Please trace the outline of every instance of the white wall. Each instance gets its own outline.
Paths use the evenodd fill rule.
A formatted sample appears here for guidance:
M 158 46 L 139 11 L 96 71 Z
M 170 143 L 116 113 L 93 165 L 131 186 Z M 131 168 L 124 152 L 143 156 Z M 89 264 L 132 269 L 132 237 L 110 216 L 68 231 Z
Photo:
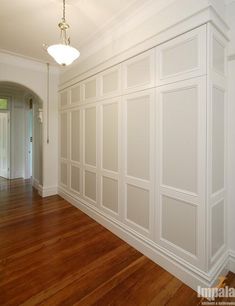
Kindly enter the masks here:
M 57 160 L 58 156 L 58 144 L 57 146 L 58 138 L 58 111 L 57 102 L 58 96 L 57 92 L 58 88 L 58 69 L 54 67 L 51 67 L 50 72 L 50 79 L 49 108 L 50 118 L 49 122 L 50 142 L 47 143 L 47 89 L 47 68 L 45 64 L 15 56 L 10 54 L 0 53 L 0 81 L 8 81 L 17 83 L 26 87 L 33 91 L 43 102 L 43 191 L 42 189 L 44 195 L 53 194 L 57 192 L 58 170 Z
M 229 233 L 228 240 L 229 247 L 233 253 L 232 255 L 234 263 L 233 269 L 235 273 L 235 119 L 235 57 L 235 1 L 228 1 L 230 2 L 227 6 L 227 21 L 229 25 L 230 29 L 230 40 L 228 51 L 228 73 L 229 77 L 228 84 L 228 129 L 229 132 L 228 137 L 228 142 L 229 146 L 228 151 L 228 235 Z
M 43 180 L 42 182 L 43 177 L 42 166 L 43 162 L 42 155 L 42 123 L 39 117 L 39 113 L 41 105 L 35 101 L 34 100 L 33 109 L 33 172 L 32 170 L 33 177 L 36 181 L 38 183 L 41 185 L 43 184 Z

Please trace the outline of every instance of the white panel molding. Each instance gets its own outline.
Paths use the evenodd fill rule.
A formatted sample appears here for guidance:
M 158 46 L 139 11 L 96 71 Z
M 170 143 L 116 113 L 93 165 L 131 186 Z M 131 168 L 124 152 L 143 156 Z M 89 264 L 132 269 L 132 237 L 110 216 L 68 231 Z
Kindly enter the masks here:
M 200 77 L 192 79 L 175 83 L 174 84 L 166 85 L 157 89 L 158 112 L 162 115 L 163 93 L 173 92 L 190 88 L 197 88 L 197 111 L 198 109 L 197 135 L 197 193 L 192 192 L 171 186 L 165 185 L 163 182 L 163 168 L 162 170 L 163 151 L 159 152 L 160 162 L 160 170 L 159 174 L 160 178 L 160 186 L 164 188 L 164 187 L 190 196 L 199 196 L 202 201 L 205 193 L 205 178 L 204 171 L 206 162 L 206 158 L 203 149 L 206 144 L 206 138 L 205 134 L 206 122 L 206 77 Z M 159 147 L 162 148 L 162 134 L 163 130 L 162 125 L 162 117 L 159 121 L 157 128 L 160 132 L 159 143 Z
M 208 226 L 208 231 L 210 236 L 209 243 L 209 252 L 210 264 L 211 266 L 217 261 L 219 257 L 223 256 L 223 255 L 226 250 L 226 228 L 227 227 L 226 222 L 225 224 L 227 218 L 226 217 L 225 203 L 224 198 L 222 198 L 218 200 L 210 206 L 210 220 Z M 224 208 L 223 224 L 224 223 L 223 239 L 223 243 L 215 253 L 216 254 L 212 254 L 212 214 L 212 209 L 217 205 L 221 203 L 222 201 Z
M 70 103 L 70 91 L 66 89 L 66 90 L 61 91 L 59 97 L 59 105 L 61 109 L 66 108 Z
M 82 88 L 81 84 L 77 85 L 76 83 L 74 86 L 71 86 L 70 91 L 70 105 L 73 106 L 77 106 L 81 103 L 82 99 Z M 73 102 L 72 95 L 73 97 L 72 92 L 76 90 L 79 90 L 79 95 L 78 99 Z
M 207 193 L 206 200 L 208 204 L 207 207 L 207 217 L 206 222 L 208 226 L 208 229 L 206 233 L 209 248 L 207 252 L 207 268 L 210 269 L 219 259 L 227 249 L 227 180 L 228 148 L 227 129 L 228 121 L 227 84 L 226 75 L 227 77 L 227 61 L 225 60 L 227 57 L 227 40 L 222 33 L 217 30 L 219 29 L 211 24 L 207 24 L 207 59 L 208 57 L 207 66 L 208 73 L 207 78 Z M 224 185 L 220 190 L 212 191 L 212 157 L 213 153 L 212 142 L 212 127 L 213 95 L 213 88 L 216 88 L 224 93 Z M 212 236 L 211 229 L 211 213 L 212 207 L 223 200 L 224 202 L 224 243 L 212 258 L 211 251 L 211 240 Z M 224 74 L 221 73 L 214 69 L 213 62 L 213 39 L 215 36 L 224 47 Z
M 81 180 L 80 181 L 81 172 L 80 174 L 81 170 L 80 166 L 72 162 L 71 162 L 69 166 L 70 168 L 70 181 L 69 188 L 73 193 L 79 195 L 77 196 L 81 196 Z M 80 191 L 78 191 L 72 188 L 72 167 L 74 167 L 78 169 L 79 169 L 79 189 Z
M 218 275 L 228 271 L 229 257 L 226 240 L 212 257 L 211 250 L 211 208 L 219 201 L 224 200 L 226 205 L 226 181 L 223 189 L 211 195 L 210 187 L 212 182 L 211 171 L 211 162 L 212 150 L 210 140 L 212 130 L 210 126 L 211 122 L 212 102 L 211 88 L 215 85 L 226 90 L 226 75 L 222 76 L 212 69 L 206 58 L 211 58 L 211 40 L 206 38 L 213 32 L 211 24 L 207 24 L 177 38 L 173 43 L 200 36 L 199 41 L 203 42 L 203 46 L 199 51 L 199 65 L 194 69 L 167 78 L 166 83 L 155 82 L 155 56 L 156 48 L 131 58 L 122 58 L 128 61 L 116 67 L 112 67 L 107 70 L 102 70 L 100 66 L 95 67 L 96 74 L 87 79 L 85 73 L 78 83 L 69 82 L 65 85 L 82 86 L 83 90 L 81 101 L 70 103 L 61 109 L 61 113 L 70 113 L 75 110 L 80 110 L 80 163 L 71 161 L 71 134 L 67 136 L 68 154 L 66 158 L 59 161 L 66 164 L 68 171 L 68 179 L 67 186 L 60 184 L 59 193 L 64 198 L 99 222 L 195 289 L 199 285 L 206 287 L 214 284 Z M 170 139 L 178 139 L 178 144 L 182 143 L 182 149 L 177 151 L 180 157 L 171 163 L 182 166 L 174 172 L 179 173 L 179 177 L 171 174 L 163 181 L 163 99 L 164 94 L 188 89 L 195 89 L 182 95 L 169 97 L 170 107 L 173 102 L 188 101 L 192 104 L 179 104 L 179 112 L 186 117 L 176 117 L 176 135 L 170 128 L 167 134 L 172 135 Z M 188 236 L 195 238 L 195 245 L 177 236 L 162 235 L 162 200 L 163 196 L 178 200 L 180 211 L 189 212 L 193 226 L 187 225 L 190 232 Z M 103 168 L 103 107 L 117 103 L 118 107 L 118 127 L 118 166 L 111 162 L 108 170 Z M 92 140 L 96 141 L 96 162 L 93 166 L 94 154 L 90 156 L 91 165 L 85 163 L 85 115 L 88 110 L 95 108 L 95 115 L 90 116 L 89 130 L 96 117 L 96 132 Z M 118 210 L 116 202 L 113 207 L 117 212 L 103 205 L 103 181 L 105 177 L 114 180 L 118 185 Z M 126 77 L 128 63 L 134 63 L 149 56 L 151 66 L 149 71 L 144 65 L 136 66 L 151 76 L 135 78 L 135 73 L 131 73 L 138 86 L 127 86 Z M 80 175 L 81 191 L 80 195 L 71 189 L 71 168 L 72 164 L 80 168 Z M 84 100 L 84 84 L 91 79 L 96 81 L 96 96 Z M 117 75 L 107 84 L 108 88 L 115 89 L 106 95 L 103 91 L 103 76 L 118 70 Z M 85 174 L 87 170 L 97 178 L 94 186 L 94 176 L 88 177 L 91 183 L 89 196 L 96 199 L 90 199 L 85 193 Z M 173 146 L 167 145 L 167 150 L 172 154 L 176 154 L 177 143 Z M 171 108 L 167 113 L 171 123 L 175 116 Z M 173 224 L 176 230 L 177 222 L 183 222 L 187 215 L 181 212 L 182 218 Z M 111 199 L 116 192 L 116 186 L 110 185 L 115 191 L 106 197 Z M 184 122 L 188 123 L 188 133 L 184 134 L 185 128 Z M 181 141 L 180 135 L 185 135 L 186 143 Z M 136 212 L 135 202 L 141 213 Z M 120 87 L 115 84 L 118 77 Z M 206 57 L 203 48 L 208 50 Z M 71 89 L 67 87 L 66 91 L 71 93 Z M 178 231 L 182 237 L 182 228 Z
M 156 199 L 157 207 L 156 221 L 157 223 L 157 234 L 155 238 L 157 243 L 169 248 L 181 257 L 202 268 L 205 268 L 205 258 L 204 254 L 205 250 L 204 248 L 205 244 L 205 217 L 204 208 L 205 204 L 206 184 L 205 167 L 206 169 L 206 157 L 204 148 L 206 147 L 206 83 L 206 77 L 199 77 L 182 81 L 158 87 L 156 90 L 157 94 L 157 112 L 159 115 L 159 121 L 155 124 L 157 124 L 156 128 L 159 132 L 157 136 L 157 149 L 158 166 L 156 171 L 157 183 L 159 183 L 159 187 L 157 187 L 158 195 Z M 187 190 L 183 190 L 176 188 L 173 186 L 167 186 L 163 184 L 163 171 L 162 167 L 163 153 L 159 148 L 162 148 L 163 135 L 162 118 L 162 112 L 163 94 L 169 92 L 190 88 L 197 88 L 197 107 L 198 113 L 197 120 L 197 167 L 196 165 L 197 173 L 197 194 L 193 193 Z M 197 257 L 193 256 L 186 251 L 161 238 L 162 211 L 161 198 L 164 195 L 169 196 L 187 203 L 197 206 L 196 227 L 196 243 Z
M 200 200 L 198 196 L 198 195 L 190 193 L 191 192 L 182 191 L 178 189 L 172 187 L 161 185 L 160 188 L 160 193 L 172 198 L 179 199 L 177 200 L 185 201 L 191 203 L 196 206 L 197 206 L 200 204 Z
M 115 65 L 115 66 L 108 69 L 100 73 L 100 88 L 98 89 L 99 91 L 99 96 L 104 99 L 111 98 L 116 96 L 120 96 L 121 94 L 122 85 L 121 80 L 121 65 Z M 108 76 L 107 75 L 117 72 L 117 88 L 107 93 L 104 92 L 104 78 Z
M 83 165 L 86 167 L 90 167 L 97 168 L 97 159 L 98 161 L 97 154 L 98 150 L 97 149 L 97 113 L 97 106 L 94 104 L 95 105 L 87 106 L 83 109 L 83 126 L 82 130 L 84 143 L 83 144 L 85 145 L 81 146 L 83 147 Z M 95 134 L 96 140 L 95 138 L 96 143 L 95 148 L 95 158 L 94 165 L 90 164 L 89 165 L 86 161 L 86 142 L 85 144 L 86 139 L 85 137 L 86 133 L 86 111 L 92 110 L 92 108 L 95 112 L 95 117 L 96 121 L 95 128 Z
M 108 99 L 102 101 L 98 107 L 98 112 L 99 112 L 98 116 L 99 120 L 98 125 L 98 133 L 97 137 L 99 137 L 99 147 L 98 151 L 99 157 L 98 159 L 99 163 L 98 179 L 99 201 L 100 208 L 105 212 L 115 218 L 120 219 L 120 210 L 121 204 L 120 199 L 121 195 L 120 186 L 120 180 L 121 158 L 121 98 L 119 97 L 112 98 L 112 95 L 107 95 Z M 103 124 L 104 120 L 103 113 L 105 106 L 110 106 L 113 105 L 117 105 L 117 147 L 118 145 L 117 152 L 117 168 L 115 172 L 115 170 L 105 169 L 103 163 L 104 154 L 103 147 Z M 110 209 L 103 205 L 103 178 L 105 177 L 116 181 L 118 185 L 118 208 L 117 212 Z M 121 87 L 120 76 L 120 67 L 118 67 L 118 71 L 119 85 Z M 120 87 L 119 87 L 117 91 L 118 92 L 120 91 Z M 111 72 L 116 70 L 112 69 Z
M 69 116 L 69 112 L 66 110 L 64 110 L 60 112 L 59 119 L 59 127 L 60 135 L 58 143 L 59 147 L 59 155 L 62 159 L 67 160 L 69 156 L 69 149 L 68 144 L 69 146 L 68 142 L 69 136 L 69 122 L 68 118 Z M 62 156 L 62 149 L 61 151 L 62 145 L 61 141 L 62 133 L 61 135 L 62 128 L 62 124 L 61 119 L 62 115 L 66 115 L 67 124 L 66 129 L 67 129 L 66 138 L 67 143 L 66 150 L 66 156 Z
M 109 177 L 110 176 L 102 175 L 101 178 L 100 193 L 101 193 L 100 197 L 100 201 L 101 209 L 108 214 L 115 218 L 119 219 L 119 206 L 120 208 L 119 201 L 119 184 L 120 184 L 118 179 Z M 105 206 L 103 202 L 103 182 L 104 178 L 107 178 L 112 180 L 116 182 L 118 187 L 117 186 L 118 190 L 117 192 L 118 198 L 118 208 L 117 212 L 113 210 L 112 209 Z
M 215 26 L 208 24 L 207 26 L 208 46 L 208 56 L 209 54 L 208 63 L 208 73 L 210 73 L 212 77 L 215 77 L 214 74 L 218 74 L 219 77 L 226 78 L 228 73 L 227 64 L 227 52 L 228 54 L 227 48 L 227 44 L 229 40 L 229 39 L 222 34 L 220 30 L 218 30 Z M 224 73 L 216 68 L 213 61 L 213 60 L 215 56 L 215 51 L 213 47 L 213 43 L 214 39 L 224 50 L 224 57 L 223 59 Z
M 203 259 L 200 253 L 199 252 L 203 253 L 202 252 L 201 245 L 200 247 L 198 234 L 200 225 L 199 226 L 198 210 L 198 206 L 189 202 L 184 201 L 180 200 L 181 202 L 185 204 L 196 208 L 196 216 L 195 237 L 195 241 L 196 255 L 173 242 L 163 237 L 163 229 L 162 231 L 163 225 L 163 205 L 162 205 L 164 194 L 162 194 L 161 193 L 159 203 L 160 201 L 160 210 L 158 210 L 158 212 L 160 216 L 159 230 L 159 234 L 158 243 L 162 246 L 176 254 L 180 257 L 195 265 L 200 267 L 203 268 Z M 170 198 L 173 199 L 174 201 L 174 198 Z M 183 222 L 183 220 L 180 221 Z
M 85 169 L 84 168 L 83 175 L 83 195 L 84 199 L 86 199 L 90 204 L 97 205 L 97 175 L 96 171 L 92 171 Z M 85 176 L 86 172 L 89 172 L 95 175 L 96 182 L 95 184 L 96 200 L 93 199 L 86 195 L 85 189 L 86 191 Z
M 121 98 L 119 97 L 115 97 L 117 98 L 112 98 L 101 102 L 99 108 L 100 116 L 98 116 L 100 119 L 99 130 L 100 128 L 100 142 L 101 146 L 100 149 L 101 163 L 100 167 L 102 172 L 106 172 L 106 175 L 113 174 L 117 174 L 119 173 L 120 165 L 120 152 L 119 148 L 121 145 L 120 141 L 121 137 L 121 127 L 120 123 L 121 115 L 120 111 L 121 105 Z M 103 148 L 103 131 L 104 133 L 103 126 L 103 115 L 104 107 L 108 105 L 117 105 L 117 126 L 118 124 L 117 131 L 118 135 L 117 136 L 117 142 L 118 148 L 117 157 L 117 161 L 118 165 L 116 170 L 106 169 L 103 164 L 103 159 L 104 155 Z
M 95 207 L 85 200 L 75 197 L 65 189 L 59 187 L 59 195 L 65 199 L 70 203 L 82 211 L 115 234 L 132 246 L 148 257 L 181 280 L 189 285 L 192 289 L 197 290 L 197 286 L 206 287 L 210 287 L 217 283 L 218 276 L 223 275 L 225 276 L 228 272 L 229 258 L 228 252 L 224 253 L 223 255 L 213 268 L 207 273 L 197 268 L 168 250 L 156 244 L 152 241 L 121 222 Z
M 59 184 L 65 188 L 69 186 L 69 176 L 68 167 L 69 169 L 68 165 L 68 162 L 61 159 L 59 170 Z M 65 185 L 62 181 L 62 174 L 61 167 L 62 169 L 61 165 L 63 165 L 61 164 L 66 165 L 66 177 L 67 181 Z
M 206 25 L 202 26 L 175 38 L 167 42 L 162 44 L 156 48 L 156 84 L 157 86 L 182 80 L 203 75 L 207 74 L 206 73 Z M 172 51 L 176 48 L 181 46 L 184 44 L 193 42 L 194 41 L 197 47 L 190 51 L 196 51 L 196 64 L 194 67 L 173 73 L 166 76 L 163 75 L 164 58 L 163 56 L 165 51 Z M 174 58 L 176 62 L 181 60 L 181 56 L 186 56 L 186 54 L 182 55 L 183 54 L 174 54 Z M 187 54 L 189 58 L 192 54 Z
M 182 2 L 177 1 L 173 1 L 173 5 L 168 6 L 168 8 L 159 14 L 159 11 L 149 5 L 149 11 L 143 9 L 142 14 L 148 14 L 153 12 L 157 12 L 155 18 L 150 19 L 146 18 L 145 21 L 148 20 L 147 24 L 144 24 L 123 36 L 117 39 L 118 43 L 116 43 L 114 49 L 113 36 L 111 37 L 111 41 L 105 44 L 105 45 L 102 49 L 100 40 L 96 43 L 99 50 L 94 46 L 84 53 L 88 55 L 88 59 L 85 58 L 76 65 L 61 76 L 61 84 L 60 89 L 62 89 L 72 85 L 112 66 L 120 63 L 127 59 L 132 57 L 191 30 L 209 22 L 210 22 L 222 31 L 225 37 L 228 30 L 228 27 L 222 18 L 217 13 L 214 7 L 207 1 L 201 0 L 196 2 L 192 0 L 189 5 L 188 0 L 179 0 Z M 169 18 L 169 14 L 177 18 L 177 22 L 174 18 Z M 152 31 L 151 36 L 143 32 Z M 112 50 L 112 58 L 108 55 Z M 156 0 L 151 2 L 156 5 Z M 137 41 L 133 42 L 134 37 Z M 143 37 L 138 34 L 142 33 Z M 161 31 L 158 27 L 161 26 Z
M 122 63 L 122 88 L 124 93 L 129 93 L 143 90 L 154 87 L 155 83 L 155 49 L 150 49 L 152 50 L 147 51 L 128 60 Z M 144 65 L 148 70 L 149 68 L 149 75 L 146 76 L 150 79 L 143 82 L 138 83 L 128 86 L 128 69 L 136 64 L 140 63 L 146 59 L 150 62 L 146 65 Z M 143 71 L 135 71 L 135 76 L 139 75 L 143 76 L 147 74 L 141 69 Z
M 155 93 L 153 89 L 149 89 L 129 94 L 123 97 L 122 104 L 122 111 L 123 116 L 122 121 L 122 168 L 123 171 L 122 176 L 122 193 L 123 197 L 122 200 L 124 204 L 123 215 L 123 222 L 131 226 L 136 230 L 149 237 L 153 237 L 154 233 L 154 179 L 155 175 L 154 172 L 154 168 L 155 136 L 154 128 L 155 116 L 155 108 L 154 103 Z M 128 100 L 142 97 L 148 97 L 149 99 L 149 159 L 149 179 L 144 179 L 137 177 L 129 176 L 127 170 L 127 124 L 127 106 Z M 137 187 L 141 189 L 148 190 L 149 194 L 149 228 L 147 229 L 141 226 L 127 218 L 127 185 L 131 185 Z
M 100 92 L 100 77 L 94 76 L 86 80 L 84 80 L 81 84 L 82 94 L 81 92 L 82 97 L 81 100 L 81 104 L 85 103 L 85 104 L 94 102 L 99 98 Z M 86 98 L 86 84 L 92 83 L 90 82 L 95 82 L 95 95 L 90 97 Z
M 70 161 L 74 164 L 80 165 L 81 163 L 81 153 L 80 155 L 81 147 L 80 133 L 81 131 L 81 110 L 78 108 L 74 109 L 72 109 L 69 113 L 69 147 L 69 157 Z M 78 134 L 76 130 L 76 137 L 79 138 L 79 160 L 73 160 L 72 151 L 72 113 L 74 112 L 78 112 L 79 128 L 79 132 Z

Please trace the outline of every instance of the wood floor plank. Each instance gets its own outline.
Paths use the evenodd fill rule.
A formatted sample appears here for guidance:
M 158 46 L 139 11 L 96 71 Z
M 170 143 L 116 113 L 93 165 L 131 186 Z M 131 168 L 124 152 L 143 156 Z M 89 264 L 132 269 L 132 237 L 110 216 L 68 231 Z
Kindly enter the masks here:
M 76 208 L 58 196 L 41 198 L 32 187 L 30 180 L 21 180 L 9 181 L 0 179 L 0 305 L 23 306 L 40 305 L 47 306 L 64 305 L 72 305 L 85 306 L 89 305 L 154 306 L 172 305 L 177 306 L 197 305 L 199 301 L 195 292 L 176 278 Z M 235 286 L 235 277 L 234 273 L 229 273 L 227 281 L 230 286 Z

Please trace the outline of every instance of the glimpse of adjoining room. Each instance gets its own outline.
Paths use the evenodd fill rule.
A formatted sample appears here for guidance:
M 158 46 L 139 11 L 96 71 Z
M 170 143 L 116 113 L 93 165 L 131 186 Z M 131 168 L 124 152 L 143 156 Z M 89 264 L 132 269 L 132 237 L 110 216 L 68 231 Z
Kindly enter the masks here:
M 42 104 L 37 96 L 30 90 L 19 84 L 8 82 L 0 82 L 0 155 L 0 177 L 11 180 L 16 179 L 32 179 L 32 182 L 37 182 L 37 184 L 42 184 Z

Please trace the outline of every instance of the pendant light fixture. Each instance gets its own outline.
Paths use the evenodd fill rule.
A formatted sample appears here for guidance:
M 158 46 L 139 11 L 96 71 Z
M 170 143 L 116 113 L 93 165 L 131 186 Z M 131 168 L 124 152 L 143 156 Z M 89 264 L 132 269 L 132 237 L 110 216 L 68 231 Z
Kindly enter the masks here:
M 66 32 L 69 28 L 70 27 L 66 21 L 65 16 L 65 0 L 63 0 L 63 16 L 61 21 L 58 25 L 60 29 L 60 33 L 61 43 L 52 45 L 46 48 L 46 49 L 50 56 L 52 56 L 57 63 L 63 66 L 65 66 L 69 65 L 80 56 L 80 52 L 76 49 L 74 47 L 70 46 L 70 39 L 71 38 L 67 37 L 67 32 Z

